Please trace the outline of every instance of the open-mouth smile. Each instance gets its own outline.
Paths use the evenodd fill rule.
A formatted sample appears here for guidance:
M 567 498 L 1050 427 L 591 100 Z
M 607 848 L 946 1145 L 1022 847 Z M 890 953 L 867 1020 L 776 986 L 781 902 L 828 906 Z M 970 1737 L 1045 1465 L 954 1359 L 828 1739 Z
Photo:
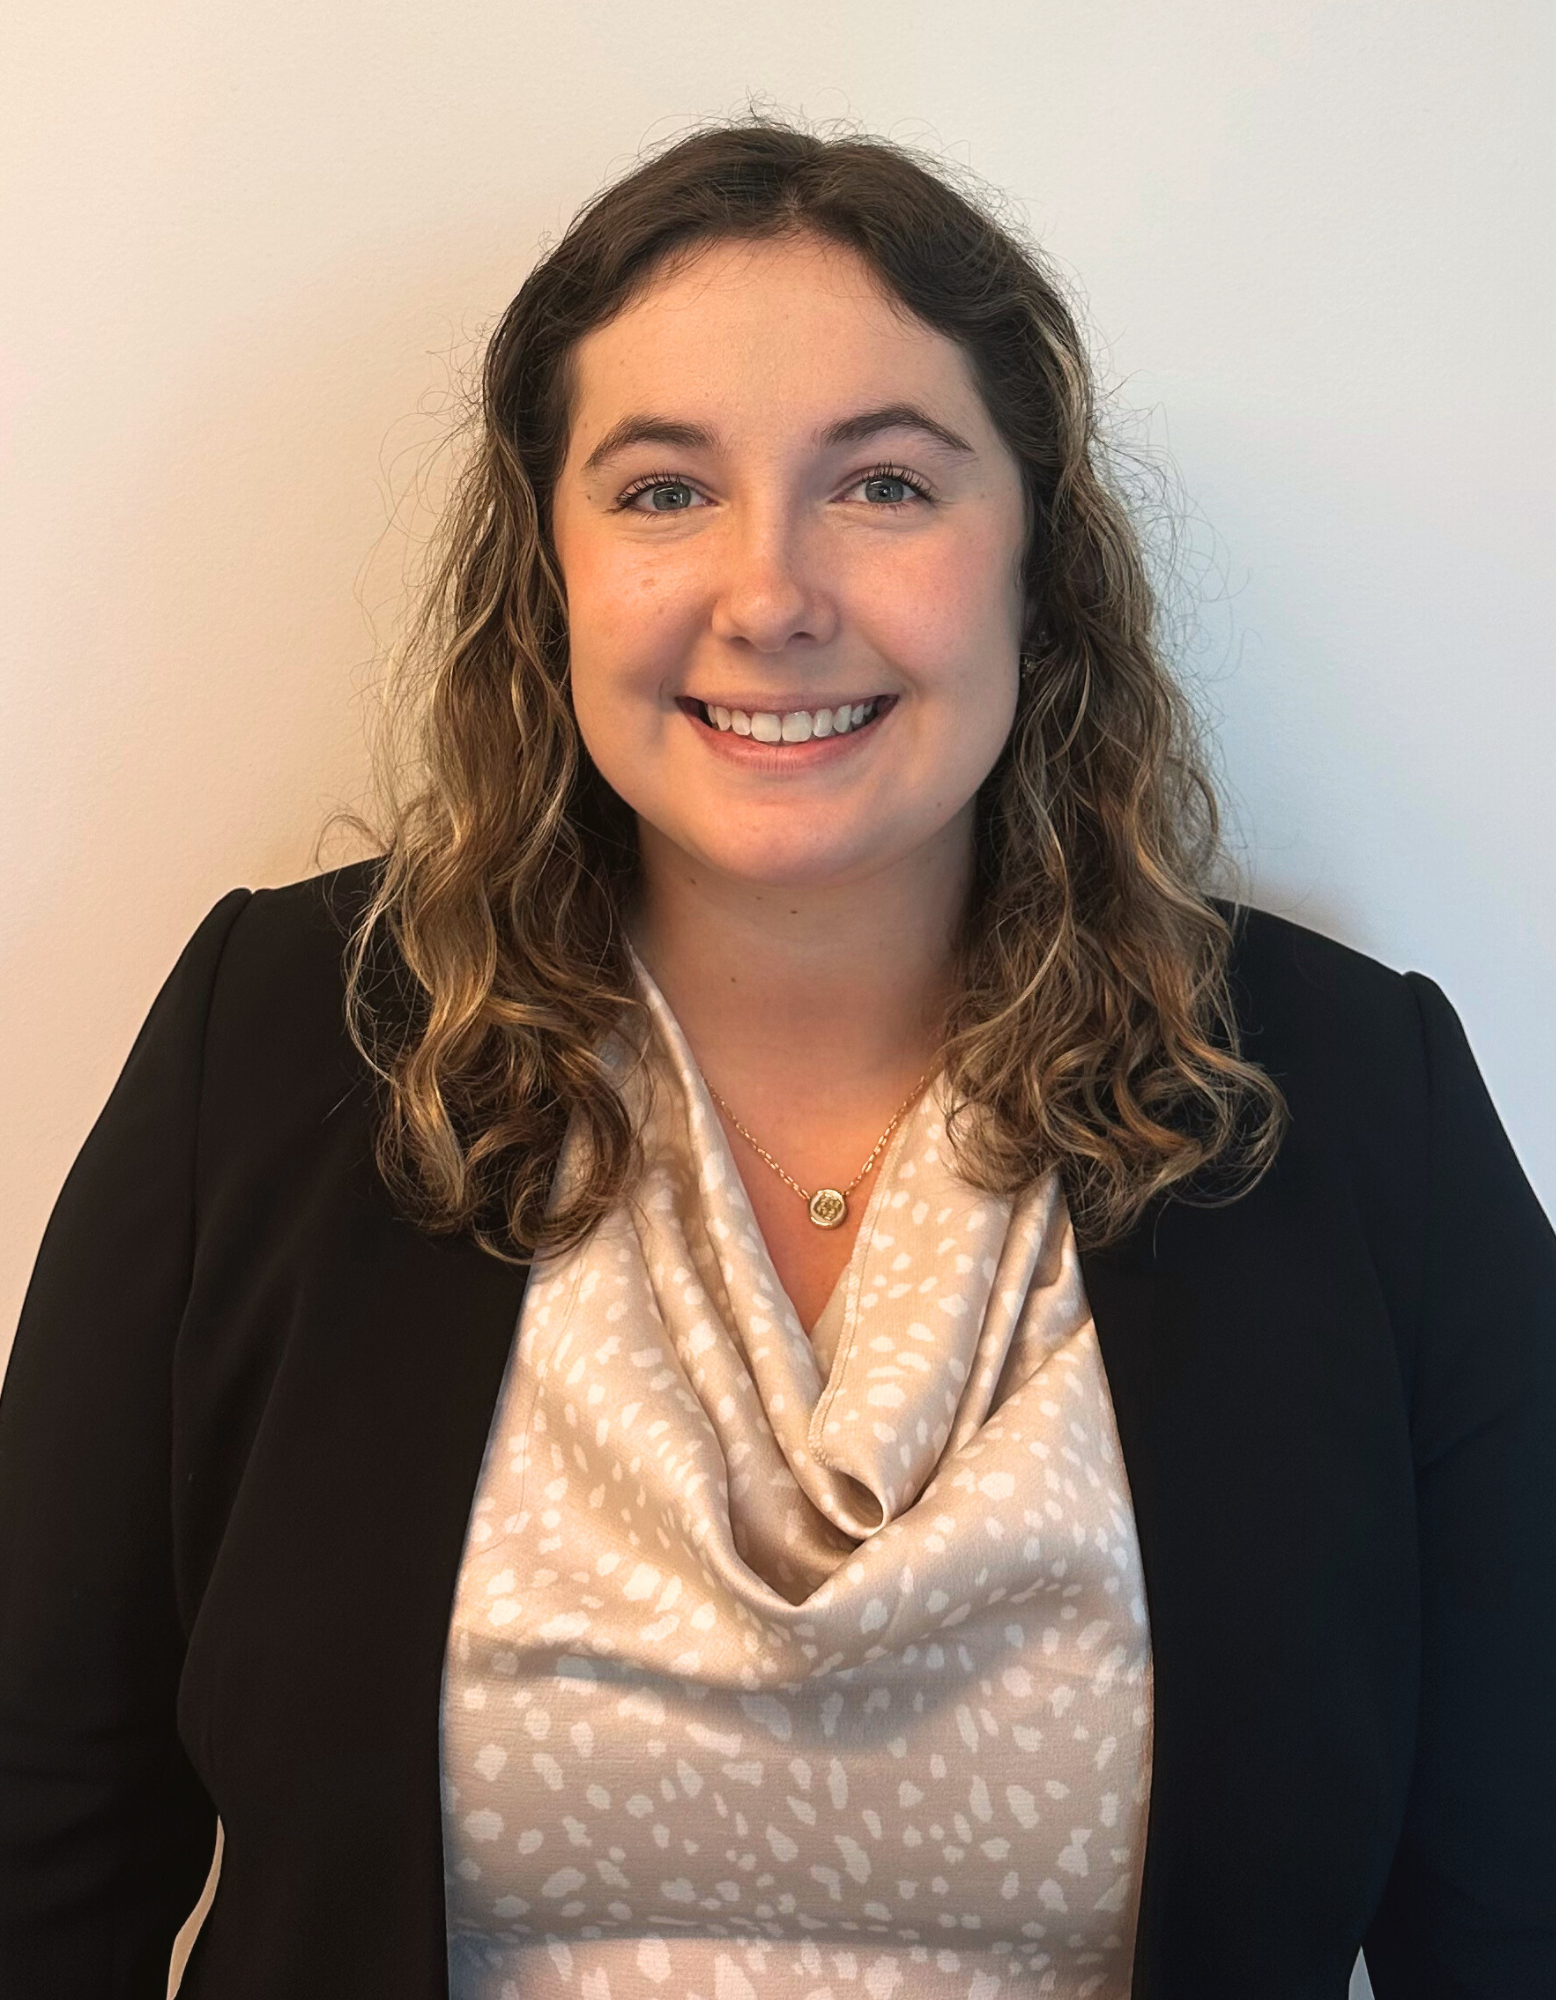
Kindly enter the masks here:
M 807 708 L 745 708 L 688 697 L 677 697 L 677 706 L 718 741 L 718 748 L 741 752 L 794 751 L 805 745 L 809 763 L 824 743 L 842 749 L 851 739 L 869 732 L 896 704 L 897 696 L 875 695 L 852 701 Z

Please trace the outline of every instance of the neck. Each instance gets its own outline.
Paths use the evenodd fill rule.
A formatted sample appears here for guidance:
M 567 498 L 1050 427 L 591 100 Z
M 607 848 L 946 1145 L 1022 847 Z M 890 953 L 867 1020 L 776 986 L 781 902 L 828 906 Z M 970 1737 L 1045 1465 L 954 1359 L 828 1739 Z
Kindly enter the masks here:
M 733 1106 L 768 1107 L 812 1099 L 818 1088 L 837 1109 L 876 1107 L 883 1096 L 902 1097 L 921 1073 L 938 1067 L 941 1019 L 951 988 L 954 936 L 972 880 L 971 826 L 951 826 L 933 847 L 860 881 L 799 887 L 753 884 L 710 871 L 642 825 L 642 887 L 627 924 L 634 946 L 666 998 L 706 1076 Z

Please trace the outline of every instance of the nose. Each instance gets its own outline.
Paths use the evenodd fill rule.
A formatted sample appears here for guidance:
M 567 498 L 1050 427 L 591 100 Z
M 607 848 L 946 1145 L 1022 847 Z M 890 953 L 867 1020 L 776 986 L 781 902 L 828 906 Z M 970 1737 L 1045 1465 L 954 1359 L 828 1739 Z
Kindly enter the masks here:
M 817 539 L 806 535 L 803 524 L 781 507 L 742 510 L 731 520 L 721 549 L 711 623 L 715 638 L 771 655 L 798 641 L 824 645 L 836 634 L 837 608 Z

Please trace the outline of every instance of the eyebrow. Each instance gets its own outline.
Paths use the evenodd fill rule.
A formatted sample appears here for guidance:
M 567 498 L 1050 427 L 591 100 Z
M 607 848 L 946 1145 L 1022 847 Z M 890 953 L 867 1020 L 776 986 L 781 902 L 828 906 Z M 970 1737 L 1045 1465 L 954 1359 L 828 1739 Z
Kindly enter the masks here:
M 815 443 L 828 450 L 865 441 L 886 431 L 915 430 L 953 452 L 971 455 L 975 447 L 912 403 L 894 403 L 835 421 L 818 432 Z M 679 449 L 717 449 L 718 434 L 702 426 L 641 413 L 625 416 L 606 432 L 584 463 L 583 473 L 590 473 L 615 456 L 639 443 L 656 443 Z

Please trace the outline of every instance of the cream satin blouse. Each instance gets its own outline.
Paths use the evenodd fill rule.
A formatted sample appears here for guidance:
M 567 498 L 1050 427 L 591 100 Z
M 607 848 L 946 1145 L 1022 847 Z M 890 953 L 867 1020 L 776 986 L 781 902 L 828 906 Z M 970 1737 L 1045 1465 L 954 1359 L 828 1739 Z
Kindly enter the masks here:
M 889 2000 L 1128 1995 L 1149 1776 L 1151 1661 L 1139 1552 L 1107 1383 L 1057 1177 L 1009 1202 L 970 1189 L 952 1171 L 940 1079 L 902 1120 L 878 1163 L 852 1256 L 809 1339 L 776 1277 L 708 1091 L 671 1010 L 639 962 L 653 1027 L 639 1059 L 620 1036 L 606 1047 L 646 1137 L 647 1179 L 575 1252 L 535 1264 L 494 1420 L 460 1571 L 446 1664 L 442 1753 L 452 2000 L 683 2000 Z M 558 1185 L 576 1168 L 576 1130 L 559 1160 Z

